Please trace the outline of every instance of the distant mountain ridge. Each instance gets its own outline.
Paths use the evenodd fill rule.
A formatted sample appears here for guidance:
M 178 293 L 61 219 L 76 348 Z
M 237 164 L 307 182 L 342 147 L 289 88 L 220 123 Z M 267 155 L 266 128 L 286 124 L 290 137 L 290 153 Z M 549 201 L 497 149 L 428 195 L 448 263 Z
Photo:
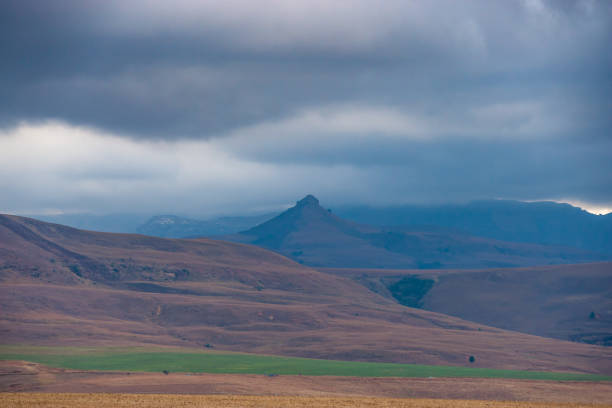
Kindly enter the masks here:
M 383 227 L 360 224 L 343 219 L 320 206 L 319 202 L 314 196 L 310 195 L 297 202 L 295 206 L 276 217 L 244 232 L 223 237 L 227 240 L 252 244 L 276 251 L 306 265 L 321 267 L 386 268 L 462 268 L 507 267 L 585 262 L 607 259 L 604 255 L 575 248 L 508 242 L 473 236 L 444 229 Z
M 369 225 L 378 230 L 434 232 L 482 237 L 503 241 L 572 247 L 612 256 L 612 214 L 595 215 L 568 204 L 549 202 L 527 202 L 504 200 L 482 200 L 463 204 L 452 204 L 428 206 L 422 205 L 410 205 L 379 207 L 348 205 L 334 207 L 333 212 L 342 222 L 350 221 L 364 225 Z M 273 218 L 278 212 L 252 216 L 229 216 L 203 220 L 173 215 L 112 214 L 104 215 L 82 214 L 42 215 L 32 217 L 43 221 L 59 223 L 82 229 L 106 232 L 139 233 L 152 236 L 178 238 L 231 235 L 248 230 Z
M 74 213 L 72 214 L 58 214 L 54 215 L 34 214 L 27 214 L 26 216 L 46 222 L 64 225 L 79 229 L 102 232 L 128 233 L 132 233 L 136 232 L 137 228 L 145 222 L 151 216 L 146 214 L 126 213 L 117 213 L 101 215 L 86 213 Z
M 208 219 L 198 219 L 174 215 L 157 215 L 117 213 L 100 215 L 85 213 L 78 213 L 74 214 L 44 215 L 28 215 L 29 217 L 46 222 L 50 222 L 90 231 L 124 233 L 135 233 L 166 238 L 181 238 L 211 236 L 216 236 L 235 233 L 248 229 L 277 215 L 279 213 L 269 213 L 258 215 L 236 216 L 225 216 Z
M 612 255 L 612 214 L 596 215 L 568 204 L 551 202 L 526 202 L 506 200 L 482 200 L 463 204 L 452 204 L 433 206 L 410 205 L 382 207 L 354 206 L 342 206 L 334 209 L 335 213 L 342 217 L 353 221 L 370 225 L 404 227 L 428 226 L 451 229 L 467 234 L 506 241 L 568 246 Z
M 250 228 L 273 217 L 274 213 L 262 214 L 264 215 L 248 216 L 221 217 L 210 220 L 198 220 L 172 215 L 160 215 L 152 217 L 145 223 L 138 227 L 135 232 L 147 235 L 168 238 L 183 238 L 192 237 L 215 236 L 231 234 Z

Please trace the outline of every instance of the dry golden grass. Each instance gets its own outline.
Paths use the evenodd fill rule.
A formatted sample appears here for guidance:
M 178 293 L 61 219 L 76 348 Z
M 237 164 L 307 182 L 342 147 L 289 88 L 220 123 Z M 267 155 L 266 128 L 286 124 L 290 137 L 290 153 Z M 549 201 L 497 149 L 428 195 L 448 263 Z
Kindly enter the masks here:
M 394 398 L 499 401 L 513 401 L 557 403 L 607 404 L 612 407 L 612 382 L 540 381 L 492 378 L 388 378 L 309 376 L 283 376 L 271 377 L 263 375 L 233 374 L 150 373 L 102 372 L 57 369 L 32 363 L 14 361 L 10 362 L 0 362 L 0 408 L 3 393 L 17 393 L 30 392 L 52 394 L 75 394 L 80 393 L 119 394 L 230 395 L 257 396 L 356 398 Z
M 358 407 L 446 408 L 447 407 L 460 408 L 464 407 L 477 408 L 481 407 L 494 408 L 537 408 L 560 407 L 572 408 L 581 407 L 602 407 L 606 405 L 520 402 L 502 402 L 467 400 L 423 399 L 362 398 L 356 397 L 345 398 L 333 397 L 288 397 L 216 395 L 125 394 L 87 394 L 41 393 L 9 393 L 0 395 L 0 406 L 17 408 L 24 407 L 74 408 L 103 407 L 137 407 L 141 408 L 174 407 L 207 407 L 247 408 L 251 407 L 276 408 L 327 407 L 331 408 Z

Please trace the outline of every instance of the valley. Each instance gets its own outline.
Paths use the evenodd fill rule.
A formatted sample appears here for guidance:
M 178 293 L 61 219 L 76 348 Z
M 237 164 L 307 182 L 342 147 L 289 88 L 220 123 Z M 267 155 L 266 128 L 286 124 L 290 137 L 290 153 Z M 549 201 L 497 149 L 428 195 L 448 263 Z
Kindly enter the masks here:
M 349 278 L 376 293 L 405 305 L 446 314 L 487 325 L 541 336 L 608 346 L 612 345 L 612 262 L 587 264 L 469 270 L 384 270 L 339 268 L 319 270 L 335 275 Z

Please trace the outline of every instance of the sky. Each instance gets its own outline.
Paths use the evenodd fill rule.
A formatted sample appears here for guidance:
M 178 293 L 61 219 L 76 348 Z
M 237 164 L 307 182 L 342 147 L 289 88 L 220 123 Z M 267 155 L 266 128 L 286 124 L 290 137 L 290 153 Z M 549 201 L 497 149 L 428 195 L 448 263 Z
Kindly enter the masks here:
M 272 211 L 311 193 L 327 205 L 357 204 L 382 205 L 468 202 L 477 199 L 551 200 L 574 203 L 595 212 L 612 211 L 612 2 L 605 0 L 423 1 L 307 0 L 145 1 L 137 0 L 3 0 L 0 9 L 0 212 L 31 214 L 87 212 L 95 213 L 136 212 L 205 215 Z

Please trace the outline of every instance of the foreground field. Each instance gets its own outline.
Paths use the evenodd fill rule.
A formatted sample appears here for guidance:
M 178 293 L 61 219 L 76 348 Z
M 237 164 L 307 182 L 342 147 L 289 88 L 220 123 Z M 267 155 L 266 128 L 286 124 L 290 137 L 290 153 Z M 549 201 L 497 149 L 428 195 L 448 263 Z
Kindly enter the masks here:
M 503 378 L 568 381 L 612 381 L 612 376 L 571 373 L 505 370 L 471 367 L 438 366 L 407 364 L 375 363 L 298 358 L 237 353 L 209 352 L 195 352 L 139 349 L 87 348 L 71 348 L 0 346 L 0 360 L 20 360 L 34 362 L 54 367 L 82 370 L 101 370 L 124 371 L 214 373 L 237 374 L 294 375 L 321 376 L 385 377 L 462 377 L 485 378 Z
M 603 405 L 583 404 L 571 404 L 520 402 L 500 402 L 469 400 L 417 399 L 362 398 L 348 397 L 343 398 L 317 397 L 280 397 L 250 396 L 208 396 L 153 394 L 144 395 L 140 394 L 4 394 L 0 396 L 0 401 L 4 406 L 19 407 L 58 407 L 66 408 L 77 407 L 81 408 L 105 406 L 151 408 L 172 406 L 189 407 L 234 407 L 246 408 L 250 407 L 279 408 L 320 407 L 324 408 L 361 407 L 443 408 L 452 407 L 461 408 L 465 407 L 484 408 L 537 408 L 560 407 L 572 408 L 577 407 L 603 407 Z
M 433 378 L 294 376 L 285 375 L 275 376 L 244 374 L 175 373 L 95 371 L 85 371 L 61 369 L 20 361 L 0 361 L 0 392 L 42 392 L 46 393 L 175 394 L 271 396 L 332 397 L 424 398 L 539 402 L 612 404 L 612 382 L 557 381 L 480 378 Z

